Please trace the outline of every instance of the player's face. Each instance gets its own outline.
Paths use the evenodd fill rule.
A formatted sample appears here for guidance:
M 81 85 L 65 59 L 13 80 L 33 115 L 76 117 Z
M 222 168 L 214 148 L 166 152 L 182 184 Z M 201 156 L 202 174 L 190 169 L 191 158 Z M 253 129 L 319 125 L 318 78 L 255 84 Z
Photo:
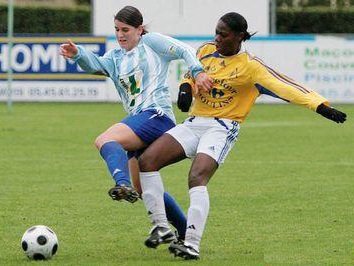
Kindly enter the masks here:
M 128 51 L 132 50 L 133 48 L 137 46 L 140 40 L 143 29 L 141 25 L 137 28 L 117 20 L 114 21 L 115 25 L 115 32 L 116 38 L 120 46 Z
M 217 51 L 221 54 L 225 56 L 228 56 L 236 54 L 240 50 L 242 38 L 243 38 L 243 33 L 237 33 L 237 34 L 230 29 L 227 25 L 226 23 L 221 20 L 219 20 L 217 25 L 216 27 L 215 40 Z

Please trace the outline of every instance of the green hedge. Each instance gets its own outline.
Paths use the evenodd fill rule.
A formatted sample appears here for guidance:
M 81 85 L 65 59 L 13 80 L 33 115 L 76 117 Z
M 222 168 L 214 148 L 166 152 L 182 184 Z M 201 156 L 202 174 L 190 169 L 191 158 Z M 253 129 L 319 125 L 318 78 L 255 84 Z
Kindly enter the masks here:
M 90 12 L 89 8 L 71 9 L 56 9 L 39 7 L 33 8 L 15 7 L 14 12 L 14 33 L 32 33 L 37 34 L 60 33 L 81 33 L 86 34 L 90 33 Z M 7 33 L 7 6 L 0 6 L 0 33 Z
M 330 7 L 331 5 L 331 0 L 301 0 L 298 5 L 301 7 Z M 286 6 L 291 7 L 293 6 L 293 0 L 277 0 L 276 3 L 277 6 L 280 7 Z M 341 8 L 346 6 L 345 0 L 337 0 L 337 7 Z M 352 6 L 354 4 L 352 0 L 351 3 Z
M 287 10 L 277 10 L 277 33 L 354 33 L 354 9 L 350 8 L 348 9 L 339 10 L 333 11 L 328 9 L 300 10 L 289 9 Z
M 90 34 L 90 12 L 89 8 L 68 9 L 34 8 L 15 7 L 14 14 L 14 33 L 29 33 L 38 34 L 61 33 L 73 33 Z M 277 33 L 354 33 L 354 8 L 340 9 L 334 11 L 329 8 L 320 8 L 295 9 L 291 9 L 283 10 L 279 8 L 277 11 Z M 7 34 L 7 6 L 0 6 L 0 34 Z

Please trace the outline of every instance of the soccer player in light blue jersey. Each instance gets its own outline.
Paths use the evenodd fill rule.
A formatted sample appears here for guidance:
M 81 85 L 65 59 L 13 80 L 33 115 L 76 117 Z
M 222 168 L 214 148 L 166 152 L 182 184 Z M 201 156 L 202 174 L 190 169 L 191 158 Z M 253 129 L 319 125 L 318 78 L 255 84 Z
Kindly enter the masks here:
M 139 10 L 131 6 L 126 6 L 117 13 L 114 19 L 116 37 L 120 47 L 109 51 L 101 57 L 70 41 L 61 45 L 61 55 L 78 63 L 82 69 L 90 73 L 107 76 L 111 78 L 114 83 L 128 117 L 110 127 L 95 140 L 95 145 L 104 159 L 115 182 L 115 186 L 109 190 L 109 194 L 113 200 L 126 200 L 133 203 L 138 199 L 141 190 L 138 175 L 132 175 L 135 188 L 131 184 L 128 158 L 138 157 L 146 147 L 168 130 L 175 126 L 175 118 L 173 113 L 167 81 L 168 67 L 171 61 L 177 59 L 184 59 L 192 76 L 195 80 L 196 88 L 204 90 L 210 90 L 213 80 L 205 74 L 201 64 L 196 57 L 194 49 L 181 42 L 158 33 L 147 33 L 143 25 L 143 18 Z M 178 204 L 166 191 L 163 196 L 169 221 L 175 226 L 181 239 L 185 236 L 186 219 Z M 162 240 L 167 243 L 172 241 L 175 237 L 171 230 L 166 230 Z M 131 169 L 133 173 L 139 173 L 138 169 Z M 161 243 L 155 243 L 156 247 Z

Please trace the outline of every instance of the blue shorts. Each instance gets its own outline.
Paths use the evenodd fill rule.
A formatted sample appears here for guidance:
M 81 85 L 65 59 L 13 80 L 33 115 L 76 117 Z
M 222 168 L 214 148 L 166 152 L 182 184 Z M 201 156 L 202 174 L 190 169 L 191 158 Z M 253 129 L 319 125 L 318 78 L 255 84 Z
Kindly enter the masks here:
M 153 110 L 147 110 L 140 113 L 136 115 L 130 116 L 122 120 L 121 123 L 123 123 L 130 127 L 137 136 L 145 143 L 149 145 L 158 138 L 164 133 L 175 126 L 175 123 L 166 115 L 161 113 L 156 110 L 152 109 Z M 128 151 L 128 158 L 136 157 L 137 159 L 140 155 L 146 148 L 136 151 Z

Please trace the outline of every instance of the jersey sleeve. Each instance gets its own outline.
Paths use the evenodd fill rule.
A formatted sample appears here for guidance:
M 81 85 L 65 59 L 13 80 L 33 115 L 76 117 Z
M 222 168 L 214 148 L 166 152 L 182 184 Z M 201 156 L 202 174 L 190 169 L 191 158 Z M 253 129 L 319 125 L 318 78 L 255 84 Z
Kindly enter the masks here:
M 253 61 L 250 65 L 251 69 L 253 84 L 258 90 L 260 94 L 266 94 L 283 100 L 294 104 L 303 105 L 310 109 L 315 111 L 319 105 L 323 103 L 329 106 L 329 101 L 314 91 L 310 88 L 299 83 L 284 75 L 279 73 L 271 68 L 265 65 L 261 60 L 257 58 L 253 58 Z
M 108 77 L 112 77 L 114 74 L 115 69 L 114 62 L 112 56 L 113 50 L 109 51 L 102 56 L 99 56 L 79 45 L 77 47 L 78 49 L 78 53 L 73 59 L 82 69 L 88 73 L 93 74 L 100 75 L 104 75 Z
M 194 80 L 195 81 L 189 70 L 184 76 L 181 81 L 180 84 L 187 83 L 191 85 L 193 88 L 194 84 Z M 202 57 L 204 52 L 205 45 L 203 43 L 198 49 L 196 55 L 196 56 L 199 61 Z
M 182 42 L 168 36 L 163 35 L 158 33 L 149 33 L 145 38 L 145 43 L 153 49 L 157 53 L 168 60 L 182 59 L 185 61 L 192 76 L 192 77 L 196 77 L 199 73 L 203 71 L 202 65 L 196 57 L 196 53 L 194 48 Z

